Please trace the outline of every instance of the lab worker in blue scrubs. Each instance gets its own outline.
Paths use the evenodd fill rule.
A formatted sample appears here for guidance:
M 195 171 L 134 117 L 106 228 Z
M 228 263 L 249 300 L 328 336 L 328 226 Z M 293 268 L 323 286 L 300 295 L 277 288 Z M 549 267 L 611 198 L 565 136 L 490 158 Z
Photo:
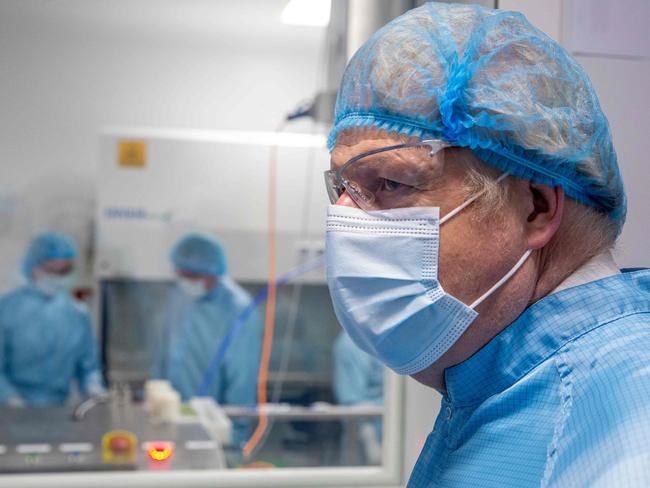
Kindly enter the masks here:
M 22 264 L 22 271 L 27 284 L 3 296 L 0 300 L 0 403 L 12 406 L 48 406 L 64 404 L 68 398 L 71 383 L 75 379 L 82 395 L 99 396 L 106 394 L 97 357 L 97 349 L 87 308 L 70 295 L 73 279 L 74 261 L 78 253 L 74 242 L 67 236 L 51 232 L 39 235 L 33 239 L 29 245 Z
M 625 222 L 627 201 L 609 126 L 589 78 L 575 59 L 518 13 L 467 5 L 428 3 L 397 18 L 372 35 L 350 60 L 340 85 L 333 128 L 330 134 L 331 168 L 325 175 L 329 197 L 326 242 L 328 284 L 337 318 L 355 344 L 399 374 L 408 375 L 443 394 L 441 409 L 410 478 L 409 487 L 650 487 L 650 270 L 619 270 L 611 252 Z
M 341 332 L 335 340 L 334 351 L 334 392 L 338 403 L 344 405 L 358 405 L 362 404 L 379 405 L 383 404 L 384 384 L 384 369 L 382 364 L 376 359 L 357 347 L 345 332 Z
M 262 323 L 257 313 L 253 313 L 235 336 L 228 348 L 218 371 L 204 391 L 200 391 L 212 360 L 229 331 L 237 322 L 241 314 L 252 303 L 249 294 L 228 276 L 225 252 L 220 243 L 211 237 L 195 232 L 184 237 L 172 248 L 171 261 L 176 271 L 178 283 L 167 308 L 167 316 L 162 346 L 152 372 L 152 378 L 168 379 L 185 402 L 200 393 L 212 397 L 220 405 L 255 406 L 257 397 L 257 377 L 259 369 L 262 335 Z M 235 419 L 232 440 L 236 445 L 246 440 L 250 432 L 250 422 Z
M 333 387 L 336 400 L 340 405 L 353 406 L 382 406 L 384 399 L 384 368 L 380 361 L 359 348 L 345 332 L 341 332 L 335 340 L 333 360 L 334 366 Z M 381 464 L 382 418 L 375 419 L 362 421 L 355 425 L 356 429 L 351 429 L 349 424 L 344 423 L 343 427 L 341 459 L 342 463 L 354 458 L 351 449 L 355 449 L 363 454 L 358 457 L 363 464 Z

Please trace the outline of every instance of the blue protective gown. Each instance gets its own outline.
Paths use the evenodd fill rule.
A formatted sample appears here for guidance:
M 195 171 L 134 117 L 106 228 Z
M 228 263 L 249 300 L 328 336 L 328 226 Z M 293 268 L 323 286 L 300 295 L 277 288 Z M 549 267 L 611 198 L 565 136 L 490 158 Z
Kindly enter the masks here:
M 67 400 L 71 379 L 77 379 L 81 393 L 87 394 L 89 389 L 102 389 L 102 381 L 97 358 L 96 344 L 92 331 L 89 316 L 84 307 L 67 295 L 49 296 L 28 284 L 0 298 L 0 403 L 5 403 L 12 397 L 19 396 L 28 405 L 61 405 Z
M 345 405 L 353 405 L 365 403 L 376 404 L 383 404 L 383 396 L 384 368 L 379 361 L 357 347 L 346 333 L 342 331 L 336 339 L 334 350 L 334 391 L 338 403 Z
M 252 302 L 247 292 L 227 276 L 223 276 L 215 288 L 199 300 L 192 300 L 179 290 L 175 292 L 170 304 L 162 349 L 153 371 L 152 377 L 168 379 L 185 401 L 197 394 L 209 365 L 229 329 L 233 326 L 244 309 Z M 256 403 L 257 379 L 259 368 L 263 325 L 258 314 L 253 314 L 234 339 L 226 353 L 219 372 L 210 386 L 208 394 L 221 405 L 252 405 Z M 233 441 L 238 443 L 246 439 L 250 422 L 235 422 Z
M 384 367 L 382 363 L 359 348 L 343 330 L 336 339 L 334 347 L 334 373 L 333 384 L 335 396 L 338 403 L 344 405 L 356 405 L 365 404 L 382 405 L 384 398 Z M 365 454 L 363 443 L 358 437 L 359 433 L 358 429 L 351 431 L 348 425 L 344 422 L 341 443 L 341 460 L 345 465 L 352 456 L 350 448 L 354 448 Z M 369 423 L 374 429 L 376 441 L 380 444 L 382 436 L 382 418 L 371 421 L 364 421 L 359 427 L 364 424 Z M 370 461 L 363 456 L 360 460 L 364 464 Z M 351 439 L 353 435 L 358 438 Z
M 443 399 L 440 413 L 411 476 L 409 487 L 575 487 L 650 487 L 650 270 L 615 275 L 551 294 L 531 306 L 514 322 L 468 360 L 446 371 L 447 394 Z

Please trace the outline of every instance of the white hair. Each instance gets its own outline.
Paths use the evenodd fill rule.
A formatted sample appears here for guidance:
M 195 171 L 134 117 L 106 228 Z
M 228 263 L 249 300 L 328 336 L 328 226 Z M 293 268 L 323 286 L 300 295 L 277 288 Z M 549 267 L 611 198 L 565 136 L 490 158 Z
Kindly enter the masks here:
M 565 200 L 562 221 L 556 233 L 546 247 L 546 251 L 550 261 L 561 260 L 568 255 L 578 259 L 581 263 L 601 253 L 612 250 L 616 243 L 617 231 L 617 224 L 605 214 L 574 200 L 568 198 Z M 481 193 L 475 204 L 477 208 L 477 218 L 483 218 L 488 214 L 493 215 L 497 214 L 508 205 L 517 205 L 510 189 L 510 178 L 497 183 L 500 171 L 493 168 L 482 162 L 468 150 L 452 148 L 458 156 L 454 159 L 465 166 L 466 176 L 466 189 L 469 194 Z

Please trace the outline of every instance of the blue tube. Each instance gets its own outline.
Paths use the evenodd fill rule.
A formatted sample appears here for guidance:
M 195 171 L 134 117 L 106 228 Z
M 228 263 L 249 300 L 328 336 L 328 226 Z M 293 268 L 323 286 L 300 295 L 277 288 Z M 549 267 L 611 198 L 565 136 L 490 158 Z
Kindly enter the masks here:
M 269 284 L 257 293 L 250 304 L 243 310 L 225 336 L 207 368 L 196 396 L 206 396 L 210 386 L 218 372 L 226 353 L 232 342 L 247 321 L 257 308 L 267 297 L 269 290 Z M 323 265 L 324 260 L 324 256 L 320 256 L 305 263 L 291 270 L 278 278 L 275 283 L 277 287 L 284 285 L 296 278 Z

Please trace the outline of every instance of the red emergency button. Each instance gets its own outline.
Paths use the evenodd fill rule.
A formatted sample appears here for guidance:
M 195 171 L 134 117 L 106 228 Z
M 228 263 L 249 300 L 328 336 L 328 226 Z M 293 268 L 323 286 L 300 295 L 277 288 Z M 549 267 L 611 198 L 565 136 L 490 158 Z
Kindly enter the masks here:
M 169 460 L 173 456 L 174 452 L 174 442 L 158 441 L 155 442 L 149 442 L 145 444 L 145 449 L 150 459 L 154 461 L 164 461 Z
M 122 454 L 126 454 L 131 448 L 131 441 L 128 437 L 116 435 L 110 439 L 109 444 L 109 448 L 112 453 L 116 455 Z
M 103 462 L 108 463 L 123 464 L 125 463 L 130 464 L 136 461 L 137 438 L 132 432 L 121 430 L 107 432 L 102 439 L 102 456 Z

